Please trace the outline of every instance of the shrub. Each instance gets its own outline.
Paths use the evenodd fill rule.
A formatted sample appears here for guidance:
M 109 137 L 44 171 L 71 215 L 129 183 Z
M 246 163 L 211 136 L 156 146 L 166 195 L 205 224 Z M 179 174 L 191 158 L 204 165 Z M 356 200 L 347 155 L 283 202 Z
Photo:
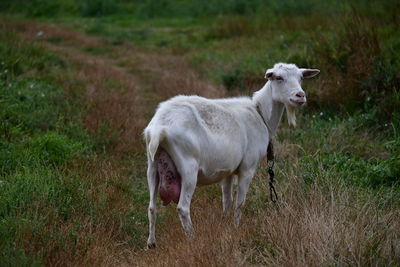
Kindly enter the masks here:
M 400 114 L 399 108 L 400 104 L 400 72 L 399 74 L 400 65 L 393 54 L 391 57 L 381 57 L 376 59 L 369 77 L 362 82 L 363 95 L 365 100 L 364 108 L 367 110 L 372 110 L 376 105 L 377 115 L 376 119 L 382 123 L 382 121 L 392 121 L 398 129 L 400 126 L 399 124 Z
M 339 30 L 329 33 L 322 34 L 318 33 L 311 44 L 312 52 L 315 56 L 313 62 L 332 77 L 324 82 L 324 93 L 317 95 L 319 97 L 318 101 L 324 106 L 336 109 L 341 106 L 351 112 L 363 106 L 364 100 L 362 87 L 362 83 L 370 76 L 373 69 L 375 61 L 381 54 L 381 50 L 377 33 L 369 20 L 354 10 L 346 16 L 344 22 L 340 26 Z

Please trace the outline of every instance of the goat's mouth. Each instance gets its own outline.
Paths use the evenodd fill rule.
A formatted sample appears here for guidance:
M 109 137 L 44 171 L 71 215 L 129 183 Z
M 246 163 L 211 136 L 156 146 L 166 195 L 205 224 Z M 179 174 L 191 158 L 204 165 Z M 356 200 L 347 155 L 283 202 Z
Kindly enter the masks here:
M 289 101 L 297 106 L 303 106 L 306 102 L 306 101 L 302 99 L 302 100 L 289 99 L 291 100 Z

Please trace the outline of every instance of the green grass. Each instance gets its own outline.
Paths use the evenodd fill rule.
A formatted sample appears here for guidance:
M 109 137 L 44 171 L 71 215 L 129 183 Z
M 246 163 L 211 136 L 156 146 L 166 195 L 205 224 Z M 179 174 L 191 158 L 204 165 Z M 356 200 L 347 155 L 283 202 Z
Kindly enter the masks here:
M 10 31 L 4 30 L 1 34 L 0 56 L 1 60 L 0 73 L 0 118 L 1 122 L 0 131 L 1 140 L 0 145 L 0 213 L 1 251 L 0 260 L 2 264 L 21 265 L 35 265 L 40 263 L 44 252 L 40 250 L 41 243 L 48 243 L 57 232 L 52 232 L 46 229 L 52 221 L 61 218 L 65 220 L 74 214 L 77 210 L 89 212 L 90 208 L 82 208 L 82 206 L 90 206 L 90 202 L 86 197 L 79 181 L 63 170 L 68 162 L 84 156 L 90 150 L 91 144 L 79 121 L 65 120 L 65 117 L 78 118 L 71 113 L 73 104 L 61 87 L 49 81 L 55 79 L 48 74 L 55 68 L 65 68 L 64 63 L 57 57 L 36 46 L 22 42 Z M 27 251 L 23 249 L 26 239 L 31 235 L 35 236 L 35 240 L 40 243 L 35 244 Z M 72 130 L 77 131 L 71 135 Z
M 304 125 L 299 129 L 291 132 L 290 136 L 280 137 L 283 139 L 291 139 L 303 148 L 299 155 L 301 159 L 300 165 L 305 171 L 303 178 L 306 182 L 310 182 L 319 177 L 323 177 L 320 172 L 314 173 L 321 168 L 327 171 L 335 173 L 337 179 L 352 185 L 360 186 L 377 189 L 383 186 L 394 187 L 399 187 L 400 167 L 399 146 L 400 138 L 396 132 L 393 124 L 384 124 L 374 129 L 365 127 L 365 122 L 366 114 L 351 116 L 346 118 L 334 117 L 322 113 L 311 116 L 306 116 L 303 120 Z

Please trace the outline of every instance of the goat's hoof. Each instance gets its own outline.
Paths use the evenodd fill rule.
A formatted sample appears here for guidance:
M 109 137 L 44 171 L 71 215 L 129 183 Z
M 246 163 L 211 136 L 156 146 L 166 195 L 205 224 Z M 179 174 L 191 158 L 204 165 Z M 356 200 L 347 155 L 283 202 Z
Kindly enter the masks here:
M 156 243 L 154 242 L 152 243 L 148 243 L 147 245 L 147 249 L 155 249 L 156 247 Z
M 185 232 L 187 238 L 190 240 L 194 239 L 194 232 L 192 231 L 188 231 L 190 232 Z

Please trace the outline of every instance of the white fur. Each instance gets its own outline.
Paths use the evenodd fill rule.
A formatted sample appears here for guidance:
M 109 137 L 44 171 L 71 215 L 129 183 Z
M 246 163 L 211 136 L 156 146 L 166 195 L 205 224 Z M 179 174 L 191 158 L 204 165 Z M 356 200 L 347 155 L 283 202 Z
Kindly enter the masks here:
M 155 246 L 155 232 L 156 202 L 159 182 L 154 161 L 154 157 L 159 146 L 163 147 L 172 158 L 182 178 L 182 184 L 180 198 L 177 208 L 184 230 L 188 236 L 193 236 L 190 214 L 190 204 L 196 185 L 205 185 L 220 182 L 222 187 L 223 197 L 223 209 L 226 214 L 232 206 L 232 183 L 234 176 L 238 175 L 238 188 L 235 219 L 235 225 L 239 224 L 241 213 L 241 208 L 245 200 L 249 185 L 255 173 L 258 163 L 266 154 L 269 141 L 276 131 L 281 119 L 284 107 L 287 106 L 289 122 L 295 125 L 295 117 L 292 108 L 303 105 L 292 101 L 305 101 L 305 96 L 300 84 L 301 77 L 305 71 L 318 71 L 300 69 L 292 64 L 279 63 L 267 71 L 266 76 L 269 80 L 262 89 L 254 93 L 253 98 L 247 97 L 219 99 L 208 99 L 197 96 L 177 96 L 160 104 L 154 116 L 144 132 L 147 146 L 148 164 L 148 182 L 150 194 L 149 214 L 149 232 L 148 247 Z M 262 118 L 257 110 L 257 105 L 261 112 Z M 304 94 L 300 97 L 295 95 L 300 93 Z M 277 80 L 280 76 L 283 80 Z

